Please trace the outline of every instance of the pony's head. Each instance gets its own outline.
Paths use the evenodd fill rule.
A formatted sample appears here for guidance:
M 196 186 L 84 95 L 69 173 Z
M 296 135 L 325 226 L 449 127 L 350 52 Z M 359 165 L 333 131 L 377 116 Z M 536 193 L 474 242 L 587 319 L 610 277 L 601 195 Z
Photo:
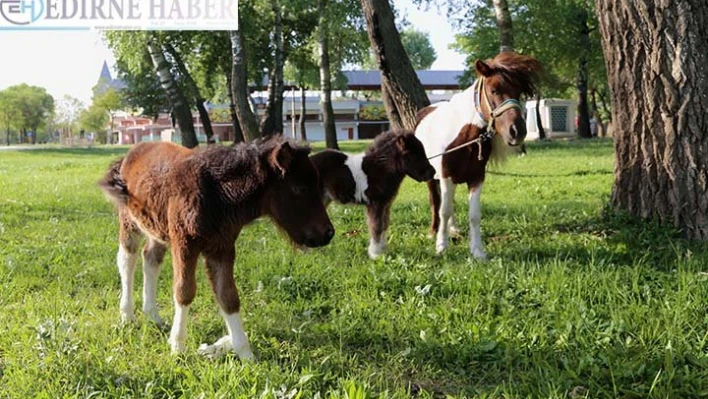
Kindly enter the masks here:
M 502 52 L 493 59 L 484 61 L 478 59 L 475 64 L 475 68 L 481 79 L 480 95 L 481 99 L 480 106 L 483 117 L 494 126 L 487 126 L 501 136 L 508 145 L 515 146 L 522 144 L 527 132 L 522 108 L 519 102 L 522 95 L 533 96 L 536 90 L 535 84 L 542 69 L 541 63 L 532 57 L 510 52 Z

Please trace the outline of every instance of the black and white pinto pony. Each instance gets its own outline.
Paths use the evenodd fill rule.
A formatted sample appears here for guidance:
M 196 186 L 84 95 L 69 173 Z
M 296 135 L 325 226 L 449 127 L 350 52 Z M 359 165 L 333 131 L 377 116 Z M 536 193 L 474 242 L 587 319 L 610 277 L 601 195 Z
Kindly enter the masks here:
M 455 95 L 448 101 L 435 104 L 420 110 L 417 116 L 416 137 L 422 142 L 436 172 L 435 179 L 428 182 L 432 215 L 431 232 L 436 238 L 436 252 L 441 253 L 447 248 L 450 234 L 456 232 L 453 214 L 455 185 L 466 183 L 468 188 L 470 236 L 469 249 L 473 257 L 482 260 L 487 258 L 483 245 L 480 228 L 481 216 L 481 205 L 480 201 L 487 163 L 491 160 L 502 162 L 506 146 L 517 146 L 523 143 L 526 133 L 526 127 L 521 106 L 519 101 L 522 95 L 532 96 L 535 91 L 535 83 L 542 69 L 541 64 L 534 58 L 510 52 L 504 52 L 487 61 L 477 60 L 475 66 L 478 78 L 473 85 L 464 91 Z

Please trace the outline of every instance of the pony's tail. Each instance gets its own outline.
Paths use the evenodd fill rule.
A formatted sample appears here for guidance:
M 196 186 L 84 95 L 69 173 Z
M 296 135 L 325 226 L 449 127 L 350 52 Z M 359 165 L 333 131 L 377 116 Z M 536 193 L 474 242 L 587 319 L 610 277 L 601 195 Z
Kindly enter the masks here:
M 108 199 L 115 203 L 119 207 L 127 204 L 129 196 L 127 185 L 125 181 L 120 173 L 120 169 L 124 158 L 120 158 L 111 164 L 108 171 L 102 180 L 97 183 Z

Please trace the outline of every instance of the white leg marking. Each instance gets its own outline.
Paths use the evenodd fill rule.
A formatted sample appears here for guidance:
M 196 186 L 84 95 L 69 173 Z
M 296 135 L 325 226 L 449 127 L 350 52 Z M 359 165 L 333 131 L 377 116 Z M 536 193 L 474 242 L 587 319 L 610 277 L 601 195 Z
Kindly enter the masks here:
M 120 244 L 117 256 L 117 263 L 121 279 L 121 287 L 120 310 L 121 319 L 122 323 L 126 323 L 130 321 L 135 321 L 134 310 L 133 293 L 134 273 L 137 261 L 137 253 L 130 253 Z
M 486 260 L 487 256 L 483 249 L 483 245 L 480 227 L 481 219 L 481 203 L 480 201 L 483 183 L 481 183 L 476 187 L 471 189 L 469 193 L 469 212 L 470 234 L 470 241 L 469 246 L 472 256 L 477 259 Z
M 440 223 L 437 233 L 436 246 L 436 251 L 439 255 L 447 248 L 449 236 L 448 227 L 448 223 L 453 211 L 454 195 L 454 184 L 450 178 L 446 178 L 441 180 L 440 184 L 441 188 L 441 201 L 439 213 Z
M 223 337 L 218 340 L 212 345 L 202 344 L 198 350 L 200 354 L 209 358 L 215 358 L 220 356 L 229 351 L 233 351 L 243 360 L 253 360 L 254 356 L 250 348 L 249 342 L 243 327 L 243 322 L 240 313 L 226 314 L 222 311 L 222 315 L 226 323 L 229 335 Z
M 149 316 L 159 327 L 165 324 L 159 315 L 157 305 L 157 291 L 158 279 L 161 265 L 156 260 L 154 254 L 143 255 L 143 274 L 144 278 L 143 287 L 143 312 Z
M 189 305 L 180 305 L 175 298 L 174 301 L 175 309 L 173 323 L 169 340 L 172 352 L 175 353 L 183 352 L 185 349 L 187 334 L 187 321 L 189 310 Z
M 377 241 L 372 237 L 370 237 L 370 241 L 368 249 L 368 254 L 371 259 L 375 259 L 382 255 L 385 252 L 387 244 L 386 243 L 386 233 L 384 230 L 381 234 L 381 238 Z

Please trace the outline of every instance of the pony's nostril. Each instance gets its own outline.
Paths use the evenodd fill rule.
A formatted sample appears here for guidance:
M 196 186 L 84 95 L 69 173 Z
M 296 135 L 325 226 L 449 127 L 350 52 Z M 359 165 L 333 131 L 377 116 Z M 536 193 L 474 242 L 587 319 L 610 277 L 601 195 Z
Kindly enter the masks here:
M 329 242 L 333 237 L 335 233 L 333 228 L 331 227 L 325 231 L 325 233 L 326 241 Z

